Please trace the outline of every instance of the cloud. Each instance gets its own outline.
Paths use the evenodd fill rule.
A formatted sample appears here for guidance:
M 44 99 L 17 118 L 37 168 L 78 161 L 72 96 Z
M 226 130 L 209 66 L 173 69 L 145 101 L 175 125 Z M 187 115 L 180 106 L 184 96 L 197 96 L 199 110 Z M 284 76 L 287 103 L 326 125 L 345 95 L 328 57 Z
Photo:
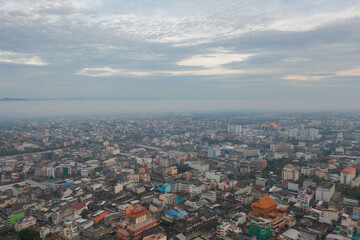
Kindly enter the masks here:
M 358 80 L 347 76 L 359 76 L 356 69 L 360 60 L 359 32 L 354 30 L 360 25 L 360 2 L 331 0 L 321 1 L 268 1 L 264 0 L 242 1 L 236 4 L 231 0 L 216 1 L 211 0 L 155 1 L 149 1 L 48 0 L 0 0 L 0 49 L 16 55 L 0 54 L 0 75 L 16 80 L 19 87 L 0 88 L 0 95 L 12 97 L 83 97 L 116 98 L 120 94 L 125 99 L 209 99 L 215 96 L 219 99 L 273 99 L 305 98 L 317 101 L 334 95 L 359 102 L 358 88 L 348 86 L 339 91 L 329 87 L 325 90 L 322 85 L 350 84 Z M 295 88 L 295 84 L 305 84 L 313 86 L 300 90 Z M 43 66 L 48 63 L 46 67 L 29 68 L 29 64 Z M 226 91 L 219 91 L 222 85 L 228 87 Z M 118 81 L 122 77 L 130 81 Z
M 256 55 L 254 54 L 238 54 L 230 53 L 227 51 L 223 51 L 223 52 L 207 54 L 205 55 L 196 55 L 184 60 L 180 61 L 177 65 L 184 66 L 197 66 L 206 68 L 210 68 L 219 67 L 222 65 L 234 62 L 244 61 L 250 57 Z
M 353 77 L 360 77 L 360 68 L 354 68 L 352 69 L 343 71 L 339 71 L 335 73 L 338 76 Z
M 245 70 L 237 70 L 222 68 L 216 68 L 200 70 L 168 71 L 153 71 L 143 72 L 145 71 L 139 72 L 129 71 L 121 69 L 116 69 L 109 67 L 99 67 L 97 68 L 84 68 L 75 74 L 86 76 L 95 77 L 109 77 L 120 76 L 139 77 L 143 77 L 153 75 L 166 75 L 179 76 L 184 75 L 192 76 L 190 75 L 197 76 L 205 76 L 226 75 L 231 75 L 247 73 L 249 72 Z
M 309 31 L 322 25 L 332 22 L 337 21 L 341 21 L 346 20 L 351 18 L 360 17 L 360 9 L 357 5 L 356 7 L 351 7 L 343 10 L 337 11 L 329 12 L 314 14 L 309 16 L 305 16 L 294 18 L 290 18 L 278 20 L 269 25 L 269 29 L 277 30 L 282 31 Z
M 186 75 L 190 76 L 233 75 L 246 73 L 250 73 L 251 71 L 239 69 L 230 69 L 222 66 L 224 65 L 235 62 L 243 61 L 256 54 L 236 54 L 231 52 L 231 51 L 222 48 L 218 49 L 211 49 L 211 51 L 215 51 L 215 53 L 212 53 L 200 55 L 195 55 L 188 58 L 180 61 L 176 64 L 181 67 L 201 67 L 201 69 L 195 69 L 187 70 L 189 69 L 179 70 L 165 70 L 141 71 L 131 71 L 127 70 L 107 67 L 84 68 L 76 73 L 80 75 L 95 77 L 127 76 L 141 77 L 145 76 L 154 75 L 170 75 L 177 76 Z
M 98 68 L 84 68 L 76 73 L 76 74 L 85 76 L 96 77 L 102 77 L 121 76 L 136 76 L 138 77 L 150 75 L 150 73 L 146 72 L 138 72 L 128 71 L 121 69 L 116 69 L 109 67 L 102 67 Z
M 119 36 L 125 33 L 137 39 L 141 38 L 148 42 L 161 43 L 169 43 L 175 46 L 192 46 L 244 36 L 249 33 L 267 31 L 304 32 L 313 30 L 327 24 L 355 18 L 360 16 L 360 6 L 345 7 L 346 5 L 332 9 L 320 8 L 316 6 L 318 8 L 317 12 L 313 12 L 289 8 L 285 4 L 280 6 L 277 10 L 264 7 L 265 4 L 258 3 L 250 4 L 246 2 L 241 3 L 236 6 L 231 1 L 213 2 L 206 2 L 206 8 L 200 5 L 205 4 L 202 0 L 201 1 L 187 2 L 182 7 L 184 11 L 177 14 L 168 13 L 160 9 L 156 13 L 143 16 L 135 12 L 131 14 L 127 13 L 121 13 L 104 19 L 104 26 L 114 28 L 114 32 Z M 304 3 L 310 9 L 315 7 L 311 4 Z
M 323 79 L 327 77 L 325 76 L 312 76 L 296 75 L 287 75 L 289 76 L 282 77 L 282 79 L 294 81 L 318 81 Z
M 299 58 L 293 57 L 295 58 L 288 58 L 284 59 L 285 62 L 289 62 L 293 63 L 300 62 L 310 61 L 310 60 L 309 58 L 305 58 L 297 57 Z
M 36 56 L 32 56 L 28 54 L 16 53 L 17 52 L 7 51 L 0 51 L 0 62 L 3 63 L 20 64 L 24 65 L 43 66 L 48 65 L 48 63 L 43 61 L 40 57 Z
M 234 75 L 248 73 L 250 72 L 246 70 L 239 70 L 223 68 L 213 68 L 209 69 L 197 70 L 173 71 L 159 71 L 155 73 L 162 74 L 167 74 L 177 76 L 184 75 L 203 76 L 207 76 L 226 75 Z

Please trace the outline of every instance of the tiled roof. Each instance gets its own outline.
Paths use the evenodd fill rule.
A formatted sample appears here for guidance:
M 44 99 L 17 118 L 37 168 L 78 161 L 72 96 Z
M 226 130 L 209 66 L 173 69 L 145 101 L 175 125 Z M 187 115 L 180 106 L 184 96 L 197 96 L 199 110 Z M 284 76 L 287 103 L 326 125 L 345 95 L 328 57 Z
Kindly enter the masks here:
M 259 199 L 259 200 L 252 204 L 252 206 L 265 209 L 269 208 L 275 205 L 277 205 L 276 202 L 274 202 L 268 195 L 266 196 L 265 196 Z
M 344 169 L 343 168 L 342 173 L 349 174 L 355 171 L 356 169 L 353 167 L 349 167 Z
M 72 205 L 72 208 L 78 210 L 82 209 L 83 208 L 87 206 L 81 203 L 74 203 L 76 204 Z

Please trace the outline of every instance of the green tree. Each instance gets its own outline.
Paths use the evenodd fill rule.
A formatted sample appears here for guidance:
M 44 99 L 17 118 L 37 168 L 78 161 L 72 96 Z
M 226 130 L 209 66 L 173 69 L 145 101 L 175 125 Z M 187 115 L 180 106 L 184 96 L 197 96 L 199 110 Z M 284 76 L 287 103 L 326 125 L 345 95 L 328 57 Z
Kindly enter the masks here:
M 51 233 L 49 233 L 44 237 L 47 238 L 48 238 L 52 236 L 54 234 L 50 232 Z
M 188 165 L 188 164 L 181 165 L 177 164 L 176 165 L 177 169 L 179 174 L 186 172 L 191 169 L 190 168 Z
M 88 218 L 86 217 L 92 212 L 90 210 L 86 209 L 84 209 L 80 214 L 80 216 L 84 219 Z
M 16 239 L 19 240 L 40 240 L 40 233 L 37 231 L 33 230 L 26 228 L 28 229 L 24 229 L 20 231 L 17 235 Z

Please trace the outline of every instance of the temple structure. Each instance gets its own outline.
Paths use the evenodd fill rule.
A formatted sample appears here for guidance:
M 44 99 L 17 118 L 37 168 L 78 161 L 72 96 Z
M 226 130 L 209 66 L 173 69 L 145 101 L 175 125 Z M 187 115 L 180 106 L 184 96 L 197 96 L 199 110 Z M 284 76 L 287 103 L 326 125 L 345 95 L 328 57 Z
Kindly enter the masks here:
M 256 235 L 260 240 L 265 240 L 271 237 L 273 232 L 280 232 L 284 230 L 286 226 L 292 227 L 295 223 L 295 220 L 291 217 L 286 214 L 286 209 L 280 206 L 268 196 L 264 196 L 257 201 L 251 205 L 252 210 L 248 216 L 251 221 L 249 228 L 249 232 Z
M 272 213 L 276 212 L 277 207 L 277 203 L 272 200 L 269 196 L 265 196 L 251 205 L 253 215 L 257 217 L 261 217 L 268 218 L 270 213 Z
M 143 207 L 138 205 L 133 205 L 135 206 L 129 206 L 129 210 L 127 212 L 125 220 L 119 223 L 117 223 L 117 226 L 115 230 L 116 234 L 119 239 L 128 240 L 137 240 L 142 238 L 142 234 L 144 230 L 151 228 L 152 228 L 158 225 L 158 220 L 153 219 L 148 215 L 148 211 Z

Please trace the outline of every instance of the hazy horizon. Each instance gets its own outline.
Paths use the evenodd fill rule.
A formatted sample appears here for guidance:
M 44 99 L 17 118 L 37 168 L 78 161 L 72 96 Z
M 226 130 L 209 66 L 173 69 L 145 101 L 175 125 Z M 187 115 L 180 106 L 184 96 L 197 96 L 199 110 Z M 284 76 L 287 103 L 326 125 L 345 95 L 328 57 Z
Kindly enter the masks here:
M 106 115 L 141 113 L 184 113 L 235 112 L 277 112 L 282 113 L 287 112 L 291 113 L 296 112 L 306 112 L 349 111 L 360 111 L 360 108 L 355 108 L 355 106 L 333 105 L 333 108 L 325 108 L 326 104 L 315 106 L 309 101 L 288 102 L 286 107 L 275 101 L 265 104 L 261 101 L 256 102 L 252 101 L 136 101 L 114 100 L 79 100 L 75 101 L 69 100 L 64 101 L 59 100 L 55 101 L 0 101 L 0 119 L 10 119 L 46 117 L 78 116 L 95 115 L 99 116 Z

